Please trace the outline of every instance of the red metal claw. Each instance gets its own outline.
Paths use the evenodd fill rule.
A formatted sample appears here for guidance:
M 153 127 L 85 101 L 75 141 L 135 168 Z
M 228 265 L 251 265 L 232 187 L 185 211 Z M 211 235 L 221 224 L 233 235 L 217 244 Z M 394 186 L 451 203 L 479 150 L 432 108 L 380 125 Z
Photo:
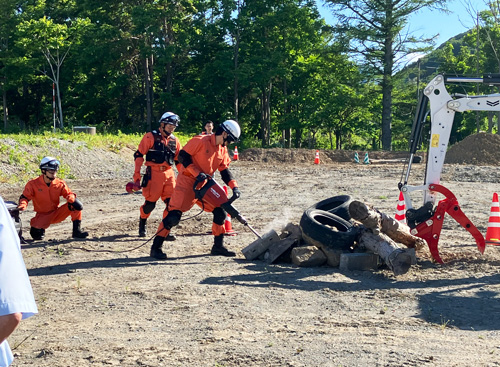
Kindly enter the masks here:
M 443 194 L 446 198 L 440 201 L 437 206 L 433 216 L 428 220 L 417 225 L 411 232 L 413 234 L 426 240 L 432 256 L 436 261 L 442 264 L 443 262 L 439 254 L 438 243 L 443 223 L 445 213 L 448 213 L 452 217 L 474 237 L 479 251 L 484 254 L 485 246 L 485 241 L 483 236 L 462 211 L 455 196 L 450 190 L 439 184 L 429 184 L 429 190 Z

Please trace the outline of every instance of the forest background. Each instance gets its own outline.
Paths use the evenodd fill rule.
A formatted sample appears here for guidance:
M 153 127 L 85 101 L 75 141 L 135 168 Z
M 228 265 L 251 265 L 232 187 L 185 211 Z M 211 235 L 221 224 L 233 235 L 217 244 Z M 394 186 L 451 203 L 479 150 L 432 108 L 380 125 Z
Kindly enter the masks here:
M 372 0 L 325 0 L 337 22 L 330 25 L 321 17 L 314 0 L 157 0 L 153 1 L 69 0 L 0 0 L 0 86 L 2 91 L 3 133 L 71 132 L 73 126 L 95 126 L 99 133 L 141 133 L 156 127 L 159 116 L 168 110 L 181 115 L 180 133 L 190 134 L 199 132 L 207 119 L 219 123 L 229 118 L 238 120 L 243 129 L 241 147 L 270 147 L 383 150 L 403 150 L 408 148 L 408 140 L 420 90 L 437 74 L 480 76 L 486 73 L 500 73 L 500 25 L 497 2 L 487 2 L 488 10 L 470 14 L 477 26 L 436 48 L 432 38 L 419 38 L 405 32 L 409 17 L 423 8 L 446 9 L 446 0 L 416 0 L 376 2 Z M 450 142 L 454 143 L 478 131 L 498 132 L 498 115 L 491 113 L 457 114 Z M 475 85 L 450 86 L 450 93 L 485 94 L 496 92 L 497 86 Z M 417 54 L 426 54 L 415 63 L 408 65 L 409 56 Z

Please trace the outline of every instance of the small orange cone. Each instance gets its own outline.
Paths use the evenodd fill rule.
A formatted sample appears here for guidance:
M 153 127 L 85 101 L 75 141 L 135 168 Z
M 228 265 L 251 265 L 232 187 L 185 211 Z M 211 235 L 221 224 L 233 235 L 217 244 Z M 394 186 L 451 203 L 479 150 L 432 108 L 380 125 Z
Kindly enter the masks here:
M 395 219 L 400 222 L 406 224 L 406 219 L 405 214 L 406 208 L 403 194 L 400 190 L 398 205 L 397 203 L 397 209 L 395 215 Z
M 238 150 L 236 145 L 234 151 L 233 161 L 237 161 L 239 157 L 238 154 Z
M 486 243 L 492 245 L 500 245 L 500 207 L 499 203 L 498 194 L 494 193 L 491 207 L 487 230 L 486 235 Z
M 320 164 L 319 154 L 319 150 L 316 150 L 315 161 L 314 159 L 314 164 Z
M 224 224 L 225 231 L 225 235 L 232 236 L 236 235 L 237 233 L 232 228 L 231 217 L 230 215 L 226 213 L 226 216 Z M 226 195 L 227 197 L 228 192 L 227 188 L 225 185 L 223 188 Z

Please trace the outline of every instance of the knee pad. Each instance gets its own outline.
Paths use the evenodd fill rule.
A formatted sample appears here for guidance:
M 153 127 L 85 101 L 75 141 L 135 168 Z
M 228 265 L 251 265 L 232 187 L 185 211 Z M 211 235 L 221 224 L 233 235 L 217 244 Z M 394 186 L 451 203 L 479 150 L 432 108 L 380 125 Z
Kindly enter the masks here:
M 145 214 L 150 214 L 154 209 L 156 205 L 156 202 L 147 201 L 147 199 L 142 207 Z
M 225 221 L 226 215 L 225 211 L 220 207 L 218 207 L 213 210 L 213 223 L 217 224 L 218 225 L 223 225 Z
M 163 219 L 163 224 L 166 229 L 170 229 L 177 225 L 180 221 L 182 214 L 182 212 L 178 210 L 174 210 L 169 212 L 167 216 Z

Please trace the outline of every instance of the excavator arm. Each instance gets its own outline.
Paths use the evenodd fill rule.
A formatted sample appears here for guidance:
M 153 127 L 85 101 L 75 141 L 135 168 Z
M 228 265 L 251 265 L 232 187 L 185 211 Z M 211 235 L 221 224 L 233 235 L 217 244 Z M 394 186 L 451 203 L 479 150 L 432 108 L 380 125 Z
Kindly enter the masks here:
M 475 238 L 478 249 L 483 254 L 485 247 L 485 239 L 461 210 L 455 195 L 449 190 L 440 184 L 441 173 L 444 163 L 454 119 L 456 112 L 475 111 L 500 111 L 500 94 L 470 96 L 462 95 L 451 97 L 446 88 L 445 83 L 483 83 L 493 85 L 500 85 L 500 76 L 492 75 L 482 78 L 447 77 L 439 74 L 427 85 L 420 98 L 412 128 L 410 139 L 410 155 L 404 177 L 404 182 L 400 182 L 398 186 L 405 199 L 407 222 L 411 229 L 411 233 L 422 238 L 426 239 L 432 255 L 437 262 L 442 263 L 437 246 L 445 213 L 449 214 Z M 427 158 L 424 184 L 417 186 L 408 185 L 413 157 L 421 144 L 423 131 L 428 117 L 430 117 L 430 137 Z M 417 209 L 413 208 L 411 194 L 417 191 L 423 192 L 423 205 Z M 445 199 L 440 201 L 436 204 L 438 193 L 444 195 Z M 430 112 L 426 109 L 430 103 Z

